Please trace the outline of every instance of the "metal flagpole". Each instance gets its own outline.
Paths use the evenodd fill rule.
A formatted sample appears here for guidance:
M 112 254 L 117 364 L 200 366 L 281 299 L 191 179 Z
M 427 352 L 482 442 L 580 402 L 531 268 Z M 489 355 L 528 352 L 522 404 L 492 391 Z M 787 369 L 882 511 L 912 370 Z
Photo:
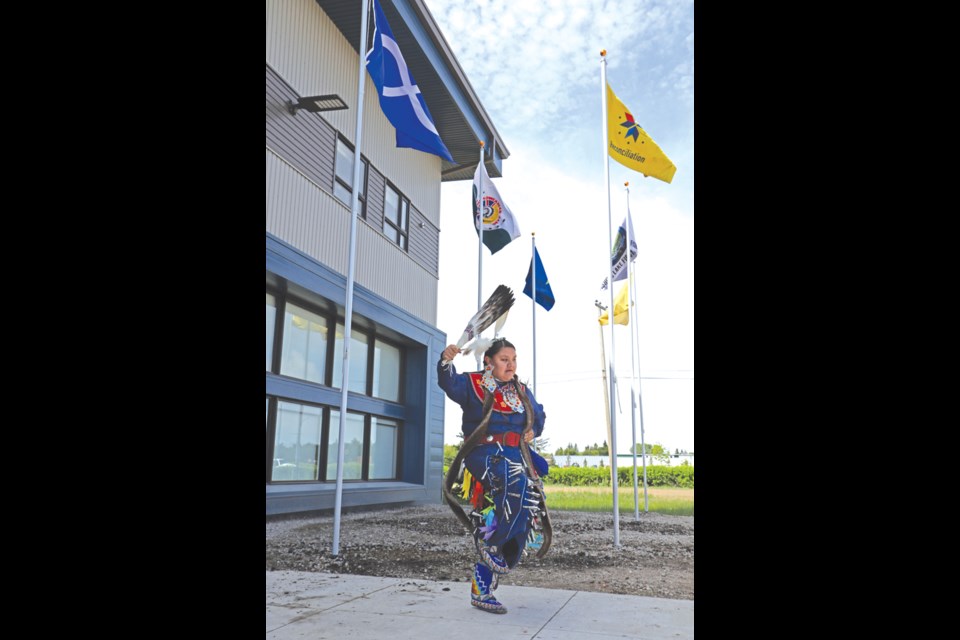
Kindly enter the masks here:
M 536 395 L 536 365 L 537 361 L 536 354 L 536 295 L 537 291 L 536 286 L 536 259 L 535 236 L 535 232 L 531 232 L 532 245 L 531 260 L 532 284 L 532 298 L 533 336 L 533 382 L 532 389 Z
M 641 373 L 639 353 L 639 324 L 637 319 L 631 334 L 631 341 L 633 345 L 634 332 L 636 332 L 637 365 L 636 370 L 636 389 L 637 407 L 640 422 L 643 469 L 644 507 L 644 512 L 649 512 L 648 499 L 647 468 L 647 456 L 645 446 L 642 401 Z M 635 268 L 631 265 L 632 271 L 630 281 L 632 299 L 635 310 L 638 305 L 636 290 L 636 279 Z M 629 200 L 629 189 L 628 191 L 628 218 L 627 225 L 629 234 L 632 223 L 630 219 Z M 634 461 L 634 475 L 636 484 L 636 465 Z M 635 318 L 639 317 L 639 313 L 635 313 Z
M 361 17 L 361 32 L 359 54 L 358 86 L 356 108 L 356 126 L 351 207 L 350 235 L 346 292 L 341 391 L 335 498 L 332 551 L 333 556 L 339 555 L 340 520 L 342 504 L 345 426 L 347 414 L 347 407 L 350 360 L 349 355 L 352 327 L 352 314 L 355 268 L 357 227 L 361 165 L 361 151 L 362 121 L 365 80 L 365 63 L 367 43 L 367 32 L 369 8 L 369 0 L 362 0 Z
M 602 324 L 599 324 L 599 318 L 605 309 L 599 301 L 595 301 L 595 305 L 598 309 L 598 328 L 600 333 L 601 353 L 601 366 L 604 391 L 604 401 L 606 412 L 606 422 L 608 438 L 610 433 L 610 419 L 611 411 L 610 396 L 608 390 L 607 367 L 605 352 L 605 348 L 602 330 Z M 612 314 L 607 317 L 612 321 Z M 615 533 L 615 544 L 617 544 L 616 539 Z M 612 329 L 612 322 L 610 322 L 611 326 Z
M 634 328 L 639 323 L 635 305 L 635 292 L 633 286 L 635 275 L 633 271 L 633 262 L 630 257 L 630 253 L 632 245 L 630 212 L 629 205 L 629 182 L 625 182 L 627 198 L 627 215 L 625 220 L 626 234 L 626 252 L 628 273 L 629 301 L 629 307 L 634 310 L 631 312 Z M 636 449 L 636 411 L 635 388 L 632 378 L 631 383 L 631 416 L 632 438 L 633 479 L 635 514 L 635 520 L 639 520 L 639 506 Z M 637 368 L 634 363 L 634 332 L 631 328 L 631 377 L 637 376 Z M 644 491 L 646 504 L 646 485 Z
M 618 469 L 616 463 L 617 448 L 616 443 L 616 416 L 612 409 L 616 403 L 614 397 L 617 381 L 615 373 L 615 334 L 614 327 L 615 307 L 613 289 L 613 266 L 612 261 L 608 259 L 609 281 L 609 324 L 611 333 L 610 384 L 610 398 L 608 412 L 610 416 L 610 449 L 612 456 L 611 472 L 613 497 L 613 514 L 614 546 L 619 547 Z M 600 62 L 601 70 L 601 114 L 603 137 L 602 141 L 605 179 L 607 190 L 608 228 L 608 242 L 605 248 L 606 253 L 613 244 L 611 201 L 610 194 L 608 140 L 607 120 L 606 77 L 606 51 L 602 49 Z
M 640 419 L 641 439 L 641 447 L 644 451 L 643 456 L 643 476 L 644 498 L 644 511 L 649 513 L 647 486 L 648 488 L 647 473 L 647 467 L 646 460 L 647 456 L 645 447 L 644 428 L 642 402 L 642 395 L 641 382 L 642 378 L 640 374 L 639 357 L 639 340 L 638 338 L 637 383 L 637 392 L 638 410 Z
M 484 159 L 484 141 L 479 140 L 480 150 L 479 162 L 482 170 L 479 174 L 479 187 L 478 192 L 479 202 L 478 206 L 479 224 L 478 267 L 478 278 L 477 309 L 479 310 L 483 304 L 482 295 L 482 259 L 483 237 L 484 202 L 483 195 L 485 167 L 483 167 Z

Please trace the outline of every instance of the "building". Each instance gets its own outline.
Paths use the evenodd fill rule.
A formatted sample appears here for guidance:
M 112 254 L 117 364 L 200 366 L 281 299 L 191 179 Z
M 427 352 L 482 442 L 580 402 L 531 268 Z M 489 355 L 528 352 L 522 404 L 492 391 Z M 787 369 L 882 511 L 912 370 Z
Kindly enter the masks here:
M 268 515 L 334 508 L 354 153 L 361 16 L 360 0 L 266 0 L 266 511 Z M 454 162 L 430 154 L 395 146 L 395 130 L 380 109 L 376 88 L 366 72 L 362 113 L 360 207 L 357 236 L 342 502 L 343 507 L 440 501 L 443 447 L 444 395 L 436 384 L 436 364 L 447 338 L 436 326 L 441 182 L 471 179 L 479 160 L 479 139 L 485 142 L 485 165 L 490 176 L 501 176 L 502 160 L 510 155 L 422 0 L 379 0 L 398 44 Z M 344 110 L 318 112 L 291 108 L 301 97 L 336 94 L 349 106 Z
M 562 454 L 564 455 L 554 455 L 556 467 L 570 467 L 574 466 L 585 467 L 597 467 L 610 465 L 609 455 Z M 684 463 L 694 467 L 694 453 L 684 453 L 682 454 L 672 454 L 662 457 L 658 457 L 646 454 L 646 466 L 682 466 Z M 617 454 L 617 467 L 633 467 L 633 454 Z M 644 455 L 637 454 L 637 467 L 644 466 Z

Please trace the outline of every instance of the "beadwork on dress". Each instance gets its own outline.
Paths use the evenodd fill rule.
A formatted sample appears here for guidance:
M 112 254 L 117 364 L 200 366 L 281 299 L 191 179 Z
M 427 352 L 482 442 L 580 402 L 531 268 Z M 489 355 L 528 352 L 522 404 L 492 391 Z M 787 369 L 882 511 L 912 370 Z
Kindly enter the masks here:
M 492 368 L 488 365 L 484 370 L 481 380 L 481 385 L 493 394 L 499 389 L 504 400 L 508 406 L 516 412 L 521 414 L 525 412 L 522 402 L 519 397 L 513 381 L 509 381 L 501 383 L 494 378 L 492 374 Z

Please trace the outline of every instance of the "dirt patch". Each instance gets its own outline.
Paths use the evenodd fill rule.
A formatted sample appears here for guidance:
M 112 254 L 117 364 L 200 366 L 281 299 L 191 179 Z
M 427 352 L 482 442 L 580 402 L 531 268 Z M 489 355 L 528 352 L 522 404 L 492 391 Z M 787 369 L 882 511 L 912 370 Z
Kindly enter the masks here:
M 473 540 L 446 505 L 435 504 L 384 510 L 342 513 L 340 525 L 340 555 L 331 556 L 333 515 L 291 519 L 268 519 L 266 526 L 266 569 L 310 571 L 468 582 L 476 556 Z M 620 548 L 613 548 L 613 514 L 558 511 L 551 513 L 554 533 L 552 546 L 543 559 L 527 555 L 514 570 L 501 579 L 503 584 L 694 600 L 694 517 L 641 512 L 639 521 L 631 514 L 620 515 Z

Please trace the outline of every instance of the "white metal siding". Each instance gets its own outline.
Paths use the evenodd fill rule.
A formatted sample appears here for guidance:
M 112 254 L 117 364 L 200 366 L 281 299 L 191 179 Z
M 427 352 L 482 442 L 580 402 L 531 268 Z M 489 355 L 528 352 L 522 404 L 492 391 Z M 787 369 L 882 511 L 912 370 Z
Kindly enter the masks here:
M 274 235 L 342 274 L 346 274 L 348 263 L 349 215 L 338 201 L 310 181 L 267 149 L 266 156 L 267 177 L 266 220 L 266 231 Z
M 266 62 L 302 96 L 337 93 L 351 108 L 320 114 L 355 145 L 357 79 L 360 59 L 357 53 L 314 0 L 266 0 Z M 365 71 L 365 79 L 362 141 L 361 150 L 411 201 L 435 226 L 439 227 L 440 191 L 440 157 L 411 149 L 395 148 L 395 131 L 380 109 L 375 87 Z
M 271 149 L 266 149 L 266 231 L 272 234 L 345 276 L 348 266 L 350 212 L 344 205 L 281 159 Z M 364 221 L 359 220 L 357 228 L 356 282 L 435 327 L 437 310 L 437 279 Z

